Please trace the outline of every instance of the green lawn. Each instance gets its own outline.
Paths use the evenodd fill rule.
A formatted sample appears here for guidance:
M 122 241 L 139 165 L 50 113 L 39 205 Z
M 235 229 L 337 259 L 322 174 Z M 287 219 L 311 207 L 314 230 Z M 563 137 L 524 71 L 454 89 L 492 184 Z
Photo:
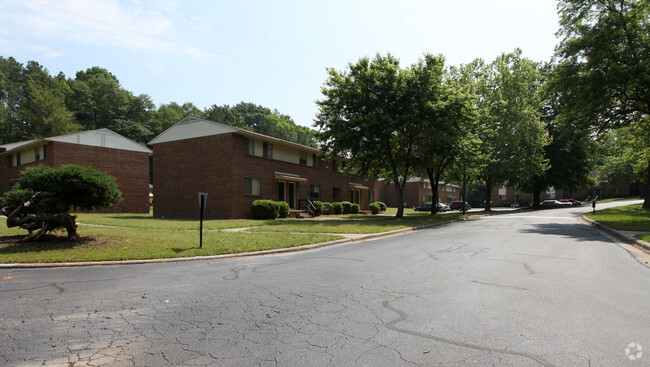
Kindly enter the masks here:
M 376 233 L 443 222 L 458 219 L 460 214 L 449 214 L 432 216 L 416 213 L 397 219 L 391 216 L 347 215 L 324 217 L 319 220 L 286 219 L 268 220 L 204 220 L 203 248 L 199 249 L 199 220 L 188 220 L 155 218 L 150 214 L 109 214 L 79 213 L 77 219 L 79 223 L 78 232 L 83 239 L 77 243 L 66 240 L 65 232 L 54 233 L 54 240 L 35 243 L 23 243 L 18 240 L 28 233 L 21 229 L 0 227 L 0 263 L 37 263 L 147 259 L 202 256 L 245 252 L 293 247 L 344 238 L 335 234 L 352 233 Z M 241 232 L 222 231 L 230 228 L 249 228 Z
M 599 210 L 597 209 L 595 214 L 587 214 L 587 217 L 602 224 L 615 229 L 620 230 L 650 232 L 650 211 L 641 209 L 641 204 Z M 637 236 L 639 238 L 646 241 L 650 240 L 650 234 L 642 234 Z

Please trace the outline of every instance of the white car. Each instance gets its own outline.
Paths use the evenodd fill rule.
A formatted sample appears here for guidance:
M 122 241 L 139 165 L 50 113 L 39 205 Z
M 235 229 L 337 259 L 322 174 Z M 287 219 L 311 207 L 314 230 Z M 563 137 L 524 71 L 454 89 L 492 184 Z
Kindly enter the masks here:
M 563 202 L 556 200 L 555 200 L 549 199 L 551 200 L 545 200 L 539 204 L 543 208 L 562 208 L 571 207 L 573 203 L 569 202 Z

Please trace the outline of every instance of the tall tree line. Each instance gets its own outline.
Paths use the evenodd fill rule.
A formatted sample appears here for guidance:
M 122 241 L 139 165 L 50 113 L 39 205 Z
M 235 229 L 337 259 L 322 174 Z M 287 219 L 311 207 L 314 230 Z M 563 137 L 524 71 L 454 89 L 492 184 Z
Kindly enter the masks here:
M 313 130 L 296 124 L 290 116 L 256 104 L 242 102 L 234 106 L 217 105 L 201 110 L 190 102 L 180 105 L 174 101 L 157 107 L 147 94 L 136 95 L 122 87 L 117 77 L 104 68 L 94 67 L 76 73 L 75 78 L 68 78 L 62 73 L 52 77 L 47 69 L 34 60 L 23 65 L 12 57 L 5 58 L 0 55 L 0 144 L 59 135 L 78 131 L 107 128 L 143 145 L 173 124 L 188 115 L 205 118 L 305 145 L 317 147 Z

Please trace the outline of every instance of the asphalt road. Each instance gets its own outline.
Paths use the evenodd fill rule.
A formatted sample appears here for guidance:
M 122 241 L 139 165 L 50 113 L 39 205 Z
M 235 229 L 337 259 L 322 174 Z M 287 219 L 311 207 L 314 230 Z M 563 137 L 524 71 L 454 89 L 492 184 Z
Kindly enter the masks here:
M 381 239 L 339 245 L 298 253 L 224 260 L 140 265 L 50 269 L 0 269 L 0 366 L 446 366 L 650 366 L 650 270 L 604 236 L 577 221 L 576 216 L 592 208 L 584 208 L 559 209 L 485 217 Z M 640 354 L 637 345 L 647 346 L 647 354 Z

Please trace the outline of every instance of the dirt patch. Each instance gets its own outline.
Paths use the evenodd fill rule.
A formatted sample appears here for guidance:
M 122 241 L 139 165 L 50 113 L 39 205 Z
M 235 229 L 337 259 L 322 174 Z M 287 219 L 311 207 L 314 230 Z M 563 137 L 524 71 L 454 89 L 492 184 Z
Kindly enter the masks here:
M 82 236 L 79 241 L 71 241 L 64 235 L 53 235 L 49 234 L 44 236 L 41 240 L 32 242 L 22 242 L 25 236 L 21 235 L 9 236 L 0 237 L 0 253 L 4 252 L 25 251 L 37 251 L 58 249 L 91 248 L 101 247 L 115 244 L 114 240 L 102 237 L 92 236 Z

